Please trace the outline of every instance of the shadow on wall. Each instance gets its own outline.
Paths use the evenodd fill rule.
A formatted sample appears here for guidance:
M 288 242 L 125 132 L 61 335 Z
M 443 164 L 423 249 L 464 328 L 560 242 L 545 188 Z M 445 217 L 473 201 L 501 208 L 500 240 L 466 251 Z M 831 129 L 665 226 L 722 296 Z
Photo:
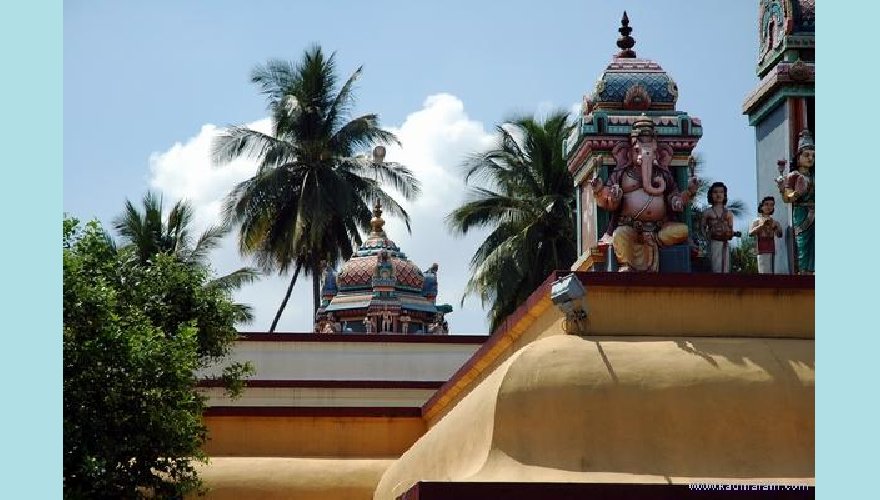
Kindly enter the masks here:
M 531 343 L 510 366 L 499 389 L 490 458 L 483 470 L 499 470 L 500 464 L 492 464 L 493 456 L 516 464 L 523 481 L 528 479 L 529 470 L 535 470 L 535 481 L 549 470 L 574 473 L 570 480 L 579 480 L 577 473 L 612 472 L 670 477 L 765 478 L 805 478 L 814 477 L 814 344 L 813 340 L 742 338 L 683 339 L 667 338 L 586 338 L 571 336 L 554 336 Z M 479 472 L 470 479 L 481 479 Z

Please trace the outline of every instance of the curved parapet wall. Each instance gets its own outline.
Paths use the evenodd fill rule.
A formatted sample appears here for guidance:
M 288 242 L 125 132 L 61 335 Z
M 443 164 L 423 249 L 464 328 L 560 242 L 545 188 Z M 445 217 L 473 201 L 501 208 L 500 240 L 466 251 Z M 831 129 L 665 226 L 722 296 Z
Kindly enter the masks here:
M 707 480 L 812 484 L 814 475 L 814 341 L 805 339 L 752 338 L 626 337 L 582 337 L 558 335 L 536 340 L 512 355 L 453 408 L 382 475 L 374 499 L 395 499 L 419 481 L 571 482 L 678 483 Z

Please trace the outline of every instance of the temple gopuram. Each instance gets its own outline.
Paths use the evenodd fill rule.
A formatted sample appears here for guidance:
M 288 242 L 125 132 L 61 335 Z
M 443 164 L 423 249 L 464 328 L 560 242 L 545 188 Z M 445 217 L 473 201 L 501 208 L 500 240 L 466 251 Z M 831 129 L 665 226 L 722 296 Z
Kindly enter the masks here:
M 385 233 L 381 205 L 377 200 L 374 208 L 370 234 L 351 259 L 344 264 L 337 275 L 330 266 L 325 269 L 321 291 L 322 302 L 316 314 L 315 332 L 322 333 L 365 334 L 419 334 L 444 335 L 448 333 L 448 324 L 444 316 L 453 310 L 449 304 L 436 305 L 438 265 L 435 263 L 423 273 Z
M 797 217 L 798 205 L 812 204 L 812 194 L 806 193 L 808 198 L 792 205 L 780 183 L 780 178 L 790 171 L 797 170 L 797 155 L 808 146 L 814 146 L 815 128 L 815 0 L 761 0 L 759 4 L 758 27 L 759 47 L 756 73 L 760 81 L 743 103 L 743 113 L 748 116 L 749 124 L 755 128 L 756 148 L 757 201 L 773 196 L 779 209 L 785 216 L 777 217 L 784 235 L 784 242 L 774 256 L 774 267 L 777 274 L 808 274 L 813 272 L 812 217 L 809 226 L 804 228 L 809 234 L 809 242 L 799 235 L 793 217 Z M 812 190 L 812 176 L 808 173 L 809 183 L 808 190 Z

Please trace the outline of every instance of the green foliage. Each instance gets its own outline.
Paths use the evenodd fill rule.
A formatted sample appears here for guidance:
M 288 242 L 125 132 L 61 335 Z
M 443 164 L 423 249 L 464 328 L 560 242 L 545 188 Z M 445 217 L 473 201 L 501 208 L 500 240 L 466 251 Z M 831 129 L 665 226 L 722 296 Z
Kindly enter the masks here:
M 109 236 L 96 221 L 81 227 L 75 219 L 64 219 L 63 230 L 64 490 L 65 498 L 140 498 L 150 495 L 165 499 L 198 489 L 200 484 L 192 463 L 206 459 L 200 448 L 206 436 L 201 417 L 204 400 L 194 390 L 196 382 L 195 370 L 227 355 L 237 334 L 234 327 L 235 309 L 226 290 L 206 285 L 210 279 L 204 266 L 191 266 L 167 254 L 157 254 L 144 266 L 135 248 L 117 249 Z M 229 373 L 247 374 L 251 367 L 240 364 Z
M 353 86 L 361 72 L 360 67 L 339 87 L 333 55 L 327 56 L 318 45 L 305 51 L 299 63 L 273 60 L 253 70 L 252 79 L 266 97 L 273 120 L 273 133 L 269 135 L 244 127 L 231 127 L 214 142 L 213 160 L 220 165 L 241 157 L 258 160 L 259 167 L 255 176 L 237 185 L 227 198 L 226 213 L 228 223 L 239 227 L 239 250 L 244 255 L 252 256 L 264 271 L 285 273 L 294 266 L 293 277 L 270 330 L 274 331 L 300 271 L 313 278 L 314 310 L 320 303 L 318 282 L 324 261 L 334 266 L 339 260 L 350 258 L 354 247 L 361 244 L 359 230 L 368 232 L 371 215 L 370 202 L 377 198 L 388 213 L 402 217 L 409 229 L 409 215 L 379 184 L 388 183 L 406 199 L 412 199 L 420 192 L 419 182 L 408 168 L 393 162 L 373 162 L 362 156 L 353 155 L 376 144 L 398 143 L 393 134 L 380 128 L 377 114 L 370 114 L 348 119 L 354 101 Z
M 174 204 L 167 216 L 163 219 L 163 200 L 152 192 L 147 192 L 142 199 L 143 213 L 128 199 L 124 212 L 114 220 L 114 227 L 125 243 L 125 247 L 135 252 L 141 264 L 149 266 L 158 254 L 170 255 L 179 261 L 196 268 L 208 268 L 208 253 L 219 245 L 221 240 L 231 229 L 227 226 L 214 226 L 207 229 L 194 241 L 191 232 L 194 210 L 188 202 L 181 200 Z M 250 267 L 243 267 L 229 274 L 211 280 L 208 285 L 214 287 L 218 287 L 230 292 L 257 280 L 261 274 L 255 269 Z M 251 306 L 244 304 L 234 304 L 236 321 L 247 324 L 253 320 Z
M 742 231 L 743 236 L 739 239 L 739 243 L 731 248 L 731 273 L 754 274 L 758 272 L 757 265 L 757 253 L 756 240 L 753 236 L 749 236 L 746 231 Z
M 571 129 L 564 112 L 556 112 L 541 123 L 529 117 L 519 117 L 498 128 L 499 140 L 493 149 L 471 155 L 464 164 L 467 180 L 481 182 L 487 187 L 473 186 L 470 191 L 470 200 L 450 213 L 447 219 L 452 231 L 463 234 L 476 227 L 490 227 L 492 231 L 471 259 L 472 274 L 464 294 L 478 294 L 483 304 L 490 303 L 490 328 L 494 331 L 555 269 L 568 269 L 577 257 L 575 222 L 575 191 L 563 152 L 563 142 Z

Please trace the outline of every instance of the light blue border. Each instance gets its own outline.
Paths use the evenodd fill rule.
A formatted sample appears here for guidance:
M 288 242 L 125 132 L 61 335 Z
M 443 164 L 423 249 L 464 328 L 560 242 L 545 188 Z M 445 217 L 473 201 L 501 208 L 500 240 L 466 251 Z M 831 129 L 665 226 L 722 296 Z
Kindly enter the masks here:
M 876 289 L 880 281 L 878 270 L 877 195 L 869 176 L 880 168 L 880 162 L 871 154 L 880 144 L 875 123 L 878 116 L 876 93 L 871 86 L 876 77 L 871 61 L 879 50 L 872 22 L 880 13 L 877 2 L 839 3 L 818 1 L 816 63 L 817 214 L 816 341 L 816 490 L 818 499 L 877 497 L 878 431 L 880 328 L 877 321 L 880 305 Z
M 30 498 L 49 499 L 62 497 L 62 327 L 61 274 L 62 153 L 62 5 L 60 0 L 5 3 L 0 19 L 0 51 L 4 69 L 0 84 L 1 132 L 3 151 L 1 208 L 3 216 L 0 262 L 3 268 L 2 276 L 3 346 L 0 352 L 0 382 L 2 386 L 2 407 L 0 429 L 2 483 L 0 495 L 4 498 Z

